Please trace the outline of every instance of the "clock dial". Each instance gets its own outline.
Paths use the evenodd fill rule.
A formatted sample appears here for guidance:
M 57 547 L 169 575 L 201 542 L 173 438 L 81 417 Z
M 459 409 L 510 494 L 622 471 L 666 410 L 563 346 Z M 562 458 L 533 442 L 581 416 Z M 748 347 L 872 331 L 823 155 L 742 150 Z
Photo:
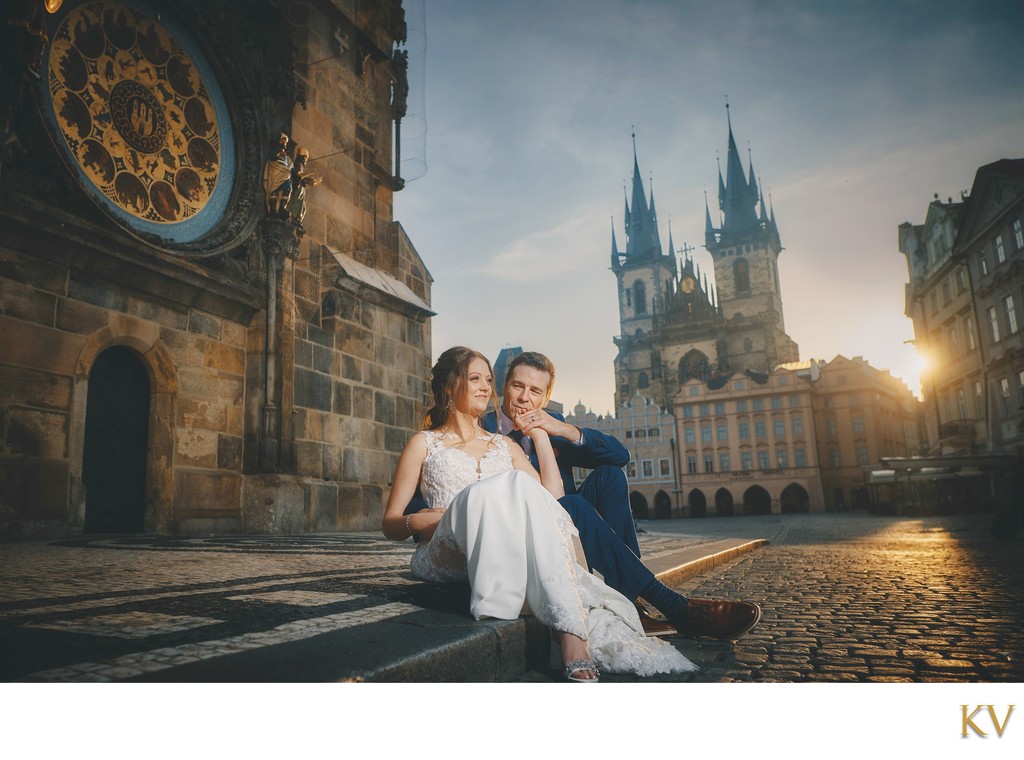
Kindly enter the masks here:
M 182 35 L 136 6 L 113 0 L 95 0 L 72 9 L 56 28 L 49 53 L 47 86 L 55 125 L 67 159 L 90 196 L 126 226 L 174 240 L 194 240 L 216 223 L 232 184 L 231 132 L 221 93 L 202 55 Z
M 680 284 L 680 290 L 684 293 L 688 294 L 693 292 L 696 284 L 695 280 L 691 277 L 685 277 Z

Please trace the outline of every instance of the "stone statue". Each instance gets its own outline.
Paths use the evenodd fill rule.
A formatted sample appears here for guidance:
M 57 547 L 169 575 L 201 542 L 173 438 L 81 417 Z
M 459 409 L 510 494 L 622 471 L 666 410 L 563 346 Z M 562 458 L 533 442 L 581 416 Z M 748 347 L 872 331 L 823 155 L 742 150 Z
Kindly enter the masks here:
M 282 133 L 278 136 L 277 149 L 274 156 L 265 163 L 263 179 L 266 202 L 266 210 L 269 216 L 283 218 L 288 216 L 287 206 L 292 192 L 292 173 L 293 165 L 287 151 L 289 140 L 288 134 Z
M 287 204 L 287 213 L 292 222 L 300 233 L 303 231 L 302 222 L 306 213 L 306 204 L 305 200 L 306 188 L 319 184 L 323 180 L 320 176 L 306 171 L 309 154 L 308 150 L 304 148 L 299 148 L 296 153 L 295 162 L 290 175 L 291 194 Z

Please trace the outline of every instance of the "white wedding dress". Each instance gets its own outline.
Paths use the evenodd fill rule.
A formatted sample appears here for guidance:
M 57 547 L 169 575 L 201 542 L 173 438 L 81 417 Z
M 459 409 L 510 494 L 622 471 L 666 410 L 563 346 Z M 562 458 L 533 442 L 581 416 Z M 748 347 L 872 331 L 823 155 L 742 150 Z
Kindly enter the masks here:
M 474 618 L 516 619 L 523 611 L 525 602 L 530 612 L 551 629 L 567 632 L 589 640 L 591 655 L 602 671 L 649 675 L 693 670 L 697 667 L 666 642 L 645 636 L 633 603 L 576 563 L 571 537 L 578 534 L 567 513 L 543 486 L 527 473 L 514 471 L 506 437 L 498 435 L 484 436 L 493 443 L 479 460 L 449 445 L 458 439 L 453 435 L 424 430 L 427 452 L 422 469 L 420 488 L 430 507 L 447 509 L 431 539 L 418 545 L 410 562 L 414 577 L 434 582 L 469 581 L 471 588 L 470 611 Z

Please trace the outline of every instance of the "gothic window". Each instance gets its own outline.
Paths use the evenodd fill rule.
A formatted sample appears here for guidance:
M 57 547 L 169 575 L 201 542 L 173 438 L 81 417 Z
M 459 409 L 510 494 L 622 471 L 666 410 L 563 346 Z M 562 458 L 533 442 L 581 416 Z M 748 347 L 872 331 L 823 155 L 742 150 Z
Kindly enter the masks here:
M 647 313 L 647 303 L 646 299 L 645 286 L 643 282 L 638 279 L 633 286 L 633 297 L 635 312 L 638 314 L 643 314 Z
M 735 284 L 737 294 L 749 294 L 751 289 L 749 264 L 745 258 L 738 258 L 733 264 Z
M 641 389 L 647 388 L 649 385 L 649 381 L 648 376 L 646 372 L 640 372 L 638 380 L 638 388 Z

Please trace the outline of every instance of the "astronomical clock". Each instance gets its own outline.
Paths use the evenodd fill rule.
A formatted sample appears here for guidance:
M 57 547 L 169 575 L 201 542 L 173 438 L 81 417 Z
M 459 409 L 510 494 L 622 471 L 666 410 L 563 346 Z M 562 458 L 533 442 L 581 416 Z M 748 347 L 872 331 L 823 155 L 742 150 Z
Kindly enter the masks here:
M 251 126 L 253 118 L 239 118 L 240 109 L 230 109 L 219 77 L 190 26 L 171 12 L 173 5 L 145 0 L 92 0 L 64 5 L 52 18 L 40 85 L 44 116 L 56 146 L 81 188 L 100 208 L 130 233 L 171 251 L 208 253 L 238 240 L 241 226 L 237 215 L 238 176 L 256 178 L 260 150 L 254 134 L 236 136 L 231 116 Z M 222 52 L 217 59 L 222 72 L 230 57 Z

